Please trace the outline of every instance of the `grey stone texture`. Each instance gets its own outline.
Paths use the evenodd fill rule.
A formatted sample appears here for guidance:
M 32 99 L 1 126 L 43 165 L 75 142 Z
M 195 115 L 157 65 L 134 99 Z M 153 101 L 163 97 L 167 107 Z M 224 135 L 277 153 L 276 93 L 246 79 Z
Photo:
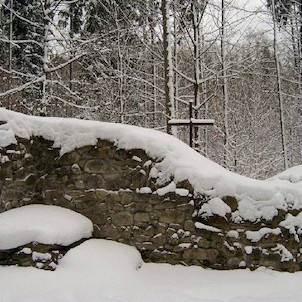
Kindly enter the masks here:
M 302 246 L 288 230 L 280 227 L 282 232 L 281 236 L 269 235 L 265 236 L 258 242 L 252 242 L 246 238 L 245 230 L 258 230 L 265 226 L 274 228 L 279 226 L 280 218 L 286 214 L 281 211 L 272 221 L 244 222 L 237 224 L 231 221 L 231 213 L 225 218 L 214 216 L 204 219 L 195 214 L 203 203 L 209 201 L 209 196 L 195 193 L 189 181 L 177 182 L 177 187 L 189 190 L 189 196 L 180 196 L 174 193 L 168 193 L 163 196 L 156 195 L 156 190 L 168 184 L 160 184 L 148 173 L 162 158 L 152 159 L 142 150 L 119 150 L 109 141 L 99 140 L 96 146 L 86 146 L 75 150 L 60 157 L 59 149 L 53 148 L 53 143 L 40 137 L 33 137 L 28 140 L 17 138 L 17 144 L 0 149 L 0 212 L 25 205 L 40 203 L 62 206 L 80 213 L 91 219 L 94 225 L 94 237 L 113 240 L 135 246 L 141 253 L 144 261 L 191 265 L 220 269 L 248 268 L 255 269 L 261 266 L 271 267 L 276 270 L 293 272 L 302 269 Z M 0 264 L 13 264 L 39 266 L 46 269 L 53 269 L 58 259 L 71 247 L 60 247 L 36 248 L 37 252 L 47 254 L 44 262 L 34 261 L 32 255 L 19 253 L 24 247 L 6 251 L 0 251 Z M 219 233 L 195 228 L 195 221 L 221 229 Z M 234 212 L 238 205 L 236 198 L 231 196 L 221 196 Z M 280 245 L 292 254 L 293 258 L 283 261 Z M 229 230 L 235 230 L 239 233 L 236 238 L 228 236 Z M 31 250 L 35 251 L 34 247 L 40 247 L 39 243 L 29 243 Z M 149 187 L 152 193 L 140 193 L 144 187 Z M 292 215 L 296 216 L 298 212 L 292 211 Z

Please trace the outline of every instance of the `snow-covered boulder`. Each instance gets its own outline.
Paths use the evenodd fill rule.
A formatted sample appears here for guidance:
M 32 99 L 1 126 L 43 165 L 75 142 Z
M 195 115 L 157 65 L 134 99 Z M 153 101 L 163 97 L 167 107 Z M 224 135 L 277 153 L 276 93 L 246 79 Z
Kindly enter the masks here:
M 63 269 L 76 267 L 83 272 L 87 270 L 87 273 L 93 274 L 101 269 L 103 274 L 116 274 L 120 280 L 129 277 L 129 274 L 138 270 L 142 266 L 143 262 L 140 253 L 133 247 L 112 241 L 100 239 L 89 239 L 80 245 L 70 250 L 60 261 L 60 267 Z
M 0 253 L 2 259 L 1 263 L 7 264 L 36 265 L 37 267 L 53 269 L 55 268 L 58 260 L 69 247 L 83 239 L 88 238 L 92 236 L 93 226 L 91 221 L 82 215 L 73 211 L 57 206 L 37 204 L 21 207 L 0 213 Z

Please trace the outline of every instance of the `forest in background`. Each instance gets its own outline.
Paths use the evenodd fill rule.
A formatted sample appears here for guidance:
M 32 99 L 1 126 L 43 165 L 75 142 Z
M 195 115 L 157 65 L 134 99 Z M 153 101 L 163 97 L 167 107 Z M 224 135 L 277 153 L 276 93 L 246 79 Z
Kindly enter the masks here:
M 245 6 L 248 0 L 144 0 L 1 0 L 0 9 L 0 105 L 9 109 L 35 115 L 69 117 L 125 123 L 169 132 L 188 143 L 188 127 L 172 127 L 167 123 L 171 119 L 188 119 L 189 103 L 193 102 L 193 117 L 198 118 L 215 119 L 215 125 L 195 128 L 193 147 L 200 153 L 232 171 L 255 178 L 267 178 L 287 168 L 301 163 L 302 153 L 302 110 L 301 101 L 302 79 L 302 0 L 264 0 L 261 8 Z M 265 26 L 255 27 L 251 20 L 260 15 L 266 20 Z

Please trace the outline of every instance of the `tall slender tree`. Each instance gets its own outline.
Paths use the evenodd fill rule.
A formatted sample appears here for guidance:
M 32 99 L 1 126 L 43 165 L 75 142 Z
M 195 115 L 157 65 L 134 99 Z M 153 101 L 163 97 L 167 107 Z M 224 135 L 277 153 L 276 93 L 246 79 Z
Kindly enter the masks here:
M 166 127 L 167 129 L 167 133 L 172 133 L 172 129 L 168 122 L 170 119 L 175 117 L 175 112 L 174 89 L 174 70 L 172 58 L 173 51 L 172 48 L 173 46 L 172 41 L 171 26 L 170 21 L 171 23 L 170 12 L 170 0 L 163 0 L 161 8 L 163 19 L 163 43 L 164 63 L 165 85 L 165 100 L 167 123 Z

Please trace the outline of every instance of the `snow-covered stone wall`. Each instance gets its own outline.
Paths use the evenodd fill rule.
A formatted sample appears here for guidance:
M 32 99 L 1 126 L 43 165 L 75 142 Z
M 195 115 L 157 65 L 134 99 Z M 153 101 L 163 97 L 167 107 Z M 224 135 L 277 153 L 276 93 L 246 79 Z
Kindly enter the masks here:
M 141 253 L 145 261 L 178 263 L 221 269 L 271 267 L 277 270 L 293 271 L 302 270 L 302 251 L 301 236 L 302 232 L 301 193 L 294 184 L 283 185 L 284 180 L 269 180 L 265 182 L 257 182 L 231 173 L 204 158 L 174 138 L 154 131 L 120 125 L 117 132 L 114 125 L 63 119 L 36 118 L 25 116 L 0 109 L 0 212 L 25 205 L 38 203 L 52 205 L 58 205 L 78 212 L 91 219 L 94 225 L 94 237 L 110 239 L 135 246 Z M 106 129 L 114 128 L 110 135 L 93 134 L 99 127 L 102 134 L 102 127 Z

